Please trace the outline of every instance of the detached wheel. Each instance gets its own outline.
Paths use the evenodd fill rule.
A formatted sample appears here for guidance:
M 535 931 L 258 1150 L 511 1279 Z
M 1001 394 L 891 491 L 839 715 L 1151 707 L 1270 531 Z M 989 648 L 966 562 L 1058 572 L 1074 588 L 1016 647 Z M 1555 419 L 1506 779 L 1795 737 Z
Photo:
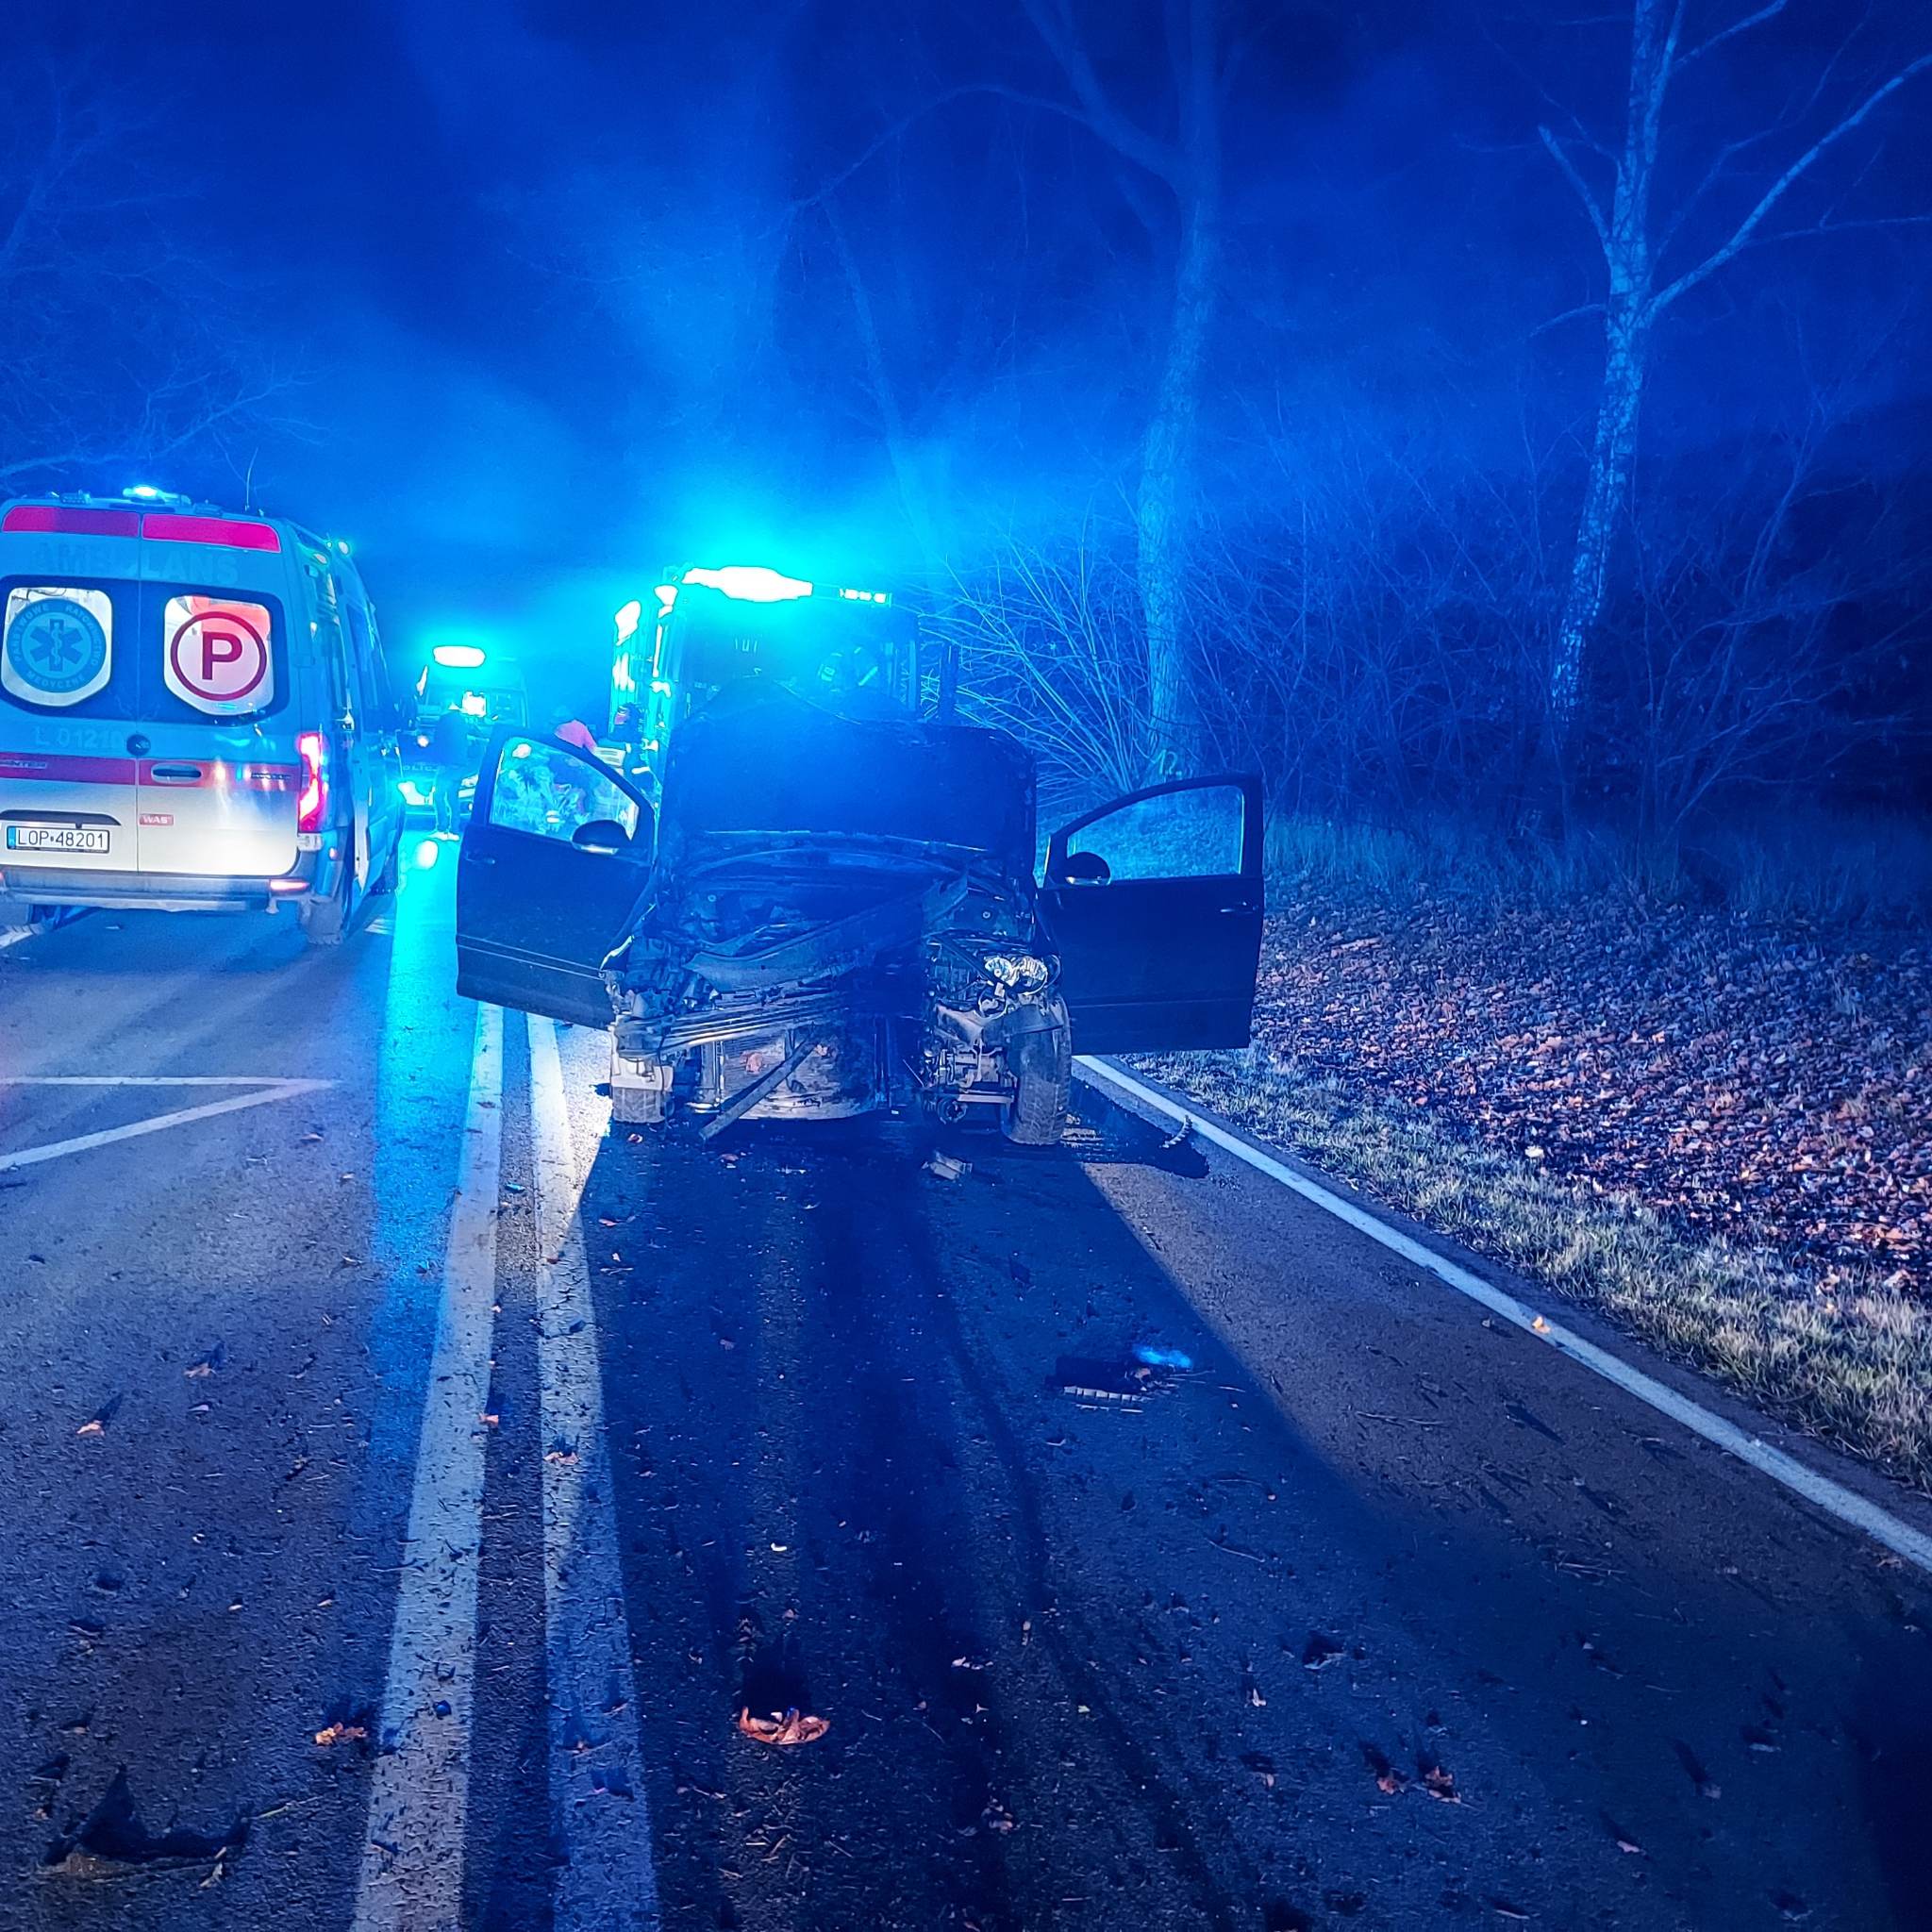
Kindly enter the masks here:
M 1063 1005 L 1054 1002 L 1055 1025 L 1023 1037 L 1008 1050 L 1008 1062 L 1016 1081 L 1016 1095 L 1001 1111 L 1001 1127 L 1007 1139 L 1021 1146 L 1055 1146 L 1062 1140 L 1071 1087 L 1071 1031 Z

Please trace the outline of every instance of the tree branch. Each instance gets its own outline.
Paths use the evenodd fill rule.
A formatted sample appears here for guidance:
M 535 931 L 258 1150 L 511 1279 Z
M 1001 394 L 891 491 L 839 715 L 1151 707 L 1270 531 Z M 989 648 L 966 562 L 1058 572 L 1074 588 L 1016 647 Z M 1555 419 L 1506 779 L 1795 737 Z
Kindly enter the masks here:
M 1607 222 L 1600 204 L 1561 143 L 1546 125 L 1538 129 L 1542 142 L 1580 199 L 1607 258 L 1611 250 Z
M 1731 40 L 1767 23 L 1786 10 L 1790 0 L 1769 0 L 1767 4 L 1715 33 L 1679 57 L 1676 64 L 1679 71 Z
M 1076 32 L 1065 0 L 1022 0 L 1024 11 L 1052 58 L 1060 68 L 1087 125 L 1100 139 L 1136 165 L 1172 184 L 1178 184 L 1182 158 L 1173 146 L 1158 139 L 1129 118 L 1107 93 Z
M 1932 69 L 1932 52 L 1918 58 L 1897 72 L 1824 134 L 1778 176 L 1726 241 L 1702 261 L 1675 278 L 1654 298 L 1653 311 L 1660 312 L 1725 265 L 1751 242 L 1755 234 L 1784 195 L 1830 148 L 1862 124 L 1885 100 L 1920 73 Z

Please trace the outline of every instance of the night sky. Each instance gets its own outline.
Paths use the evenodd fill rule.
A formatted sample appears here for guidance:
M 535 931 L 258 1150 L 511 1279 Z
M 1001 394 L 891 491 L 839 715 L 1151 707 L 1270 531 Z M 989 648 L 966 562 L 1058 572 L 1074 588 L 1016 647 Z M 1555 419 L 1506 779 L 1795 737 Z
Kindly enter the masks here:
M 1159 195 L 1039 98 L 1061 90 L 1015 8 L 937 4 L 885 11 L 845 0 L 716 9 L 447 0 L 292 9 L 216 1 L 192 9 L 68 8 L 19 58 L 33 87 L 55 74 L 116 90 L 147 118 L 133 163 L 178 192 L 164 213 L 192 275 L 225 290 L 291 382 L 251 419 L 152 480 L 235 501 L 250 463 L 259 502 L 349 536 L 392 626 L 504 625 L 526 651 L 601 652 L 608 612 L 668 562 L 732 554 L 814 575 L 903 573 L 909 548 L 880 430 L 880 372 L 908 445 L 955 507 L 946 544 L 970 548 L 973 530 L 1075 520 L 1125 490 L 1170 242 Z M 1601 326 L 1556 319 L 1591 299 L 1602 269 L 1577 205 L 1535 139 L 1557 106 L 1614 134 L 1627 28 L 1555 28 L 1538 8 L 1265 8 L 1228 114 L 1230 278 L 1205 441 L 1208 489 L 1256 491 L 1255 425 L 1325 442 L 1365 422 L 1458 437 L 1474 451 L 1575 435 L 1601 363 Z M 1858 387 L 1873 463 L 1916 460 L 1926 385 L 1926 231 L 1890 219 L 1930 207 L 1924 82 L 1800 202 L 1799 218 L 1888 224 L 1783 245 L 1684 310 L 1645 417 L 1661 447 L 1717 450 L 1790 411 L 1811 372 Z M 1811 7 L 1725 75 L 1710 111 L 1790 102 L 1844 24 Z M 1098 12 L 1103 70 L 1156 125 L 1166 109 L 1151 36 L 1129 8 Z M 1892 9 L 1844 69 L 1854 81 L 1911 38 L 1910 9 Z M 1744 190 L 1721 184 L 1708 208 L 1720 219 Z

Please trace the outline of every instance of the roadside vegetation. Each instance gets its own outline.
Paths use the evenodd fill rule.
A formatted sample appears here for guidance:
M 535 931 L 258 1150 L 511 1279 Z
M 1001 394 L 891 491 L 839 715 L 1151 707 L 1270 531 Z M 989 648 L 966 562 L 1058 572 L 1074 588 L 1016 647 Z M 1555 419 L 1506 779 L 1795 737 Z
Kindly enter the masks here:
M 1442 832 L 1414 836 L 1288 822 L 1277 827 L 1253 1046 L 1244 1053 L 1166 1056 L 1141 1064 L 1241 1127 L 1620 1324 L 1673 1359 L 1707 1374 L 1765 1409 L 1924 1488 L 1932 1488 L 1932 958 L 1923 924 L 1932 867 L 1910 827 L 1796 827 L 1770 847 L 1740 837 L 1717 844 L 1701 871 L 1656 874 L 1608 841 L 1512 854 Z

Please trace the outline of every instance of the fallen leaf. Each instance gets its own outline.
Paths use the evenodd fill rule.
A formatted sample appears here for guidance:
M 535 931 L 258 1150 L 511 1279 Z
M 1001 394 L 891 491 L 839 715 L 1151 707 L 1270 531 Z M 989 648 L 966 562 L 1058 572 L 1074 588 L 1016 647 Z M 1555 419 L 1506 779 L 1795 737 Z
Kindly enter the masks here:
M 816 1715 L 803 1714 L 794 1707 L 782 1713 L 773 1713 L 768 1717 L 754 1717 L 747 1707 L 741 1709 L 737 1724 L 742 1735 L 753 1741 L 774 1746 L 790 1746 L 813 1742 L 824 1737 L 829 1729 L 829 1721 Z
M 342 1722 L 336 1722 L 314 1733 L 315 1745 L 326 1748 L 343 1741 L 365 1740 L 367 1734 L 365 1726 Z

